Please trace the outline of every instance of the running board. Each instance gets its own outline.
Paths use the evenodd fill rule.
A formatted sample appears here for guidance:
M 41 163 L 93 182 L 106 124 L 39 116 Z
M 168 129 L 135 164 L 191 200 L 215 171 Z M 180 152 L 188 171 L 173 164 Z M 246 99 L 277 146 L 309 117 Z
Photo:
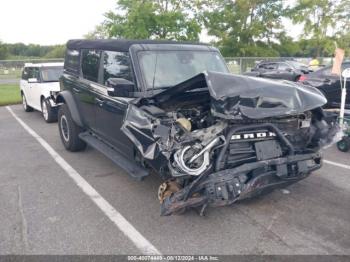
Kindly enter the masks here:
M 137 164 L 129 160 L 114 149 L 110 146 L 104 142 L 88 132 L 84 132 L 79 134 L 79 138 L 95 149 L 99 151 L 128 173 L 131 177 L 137 180 L 141 181 L 145 177 L 149 175 L 149 172 L 145 169 Z

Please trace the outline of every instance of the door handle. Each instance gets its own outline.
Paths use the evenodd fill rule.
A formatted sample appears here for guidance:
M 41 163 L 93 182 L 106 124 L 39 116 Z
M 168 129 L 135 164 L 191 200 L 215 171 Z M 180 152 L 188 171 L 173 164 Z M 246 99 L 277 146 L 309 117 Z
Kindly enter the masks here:
M 81 91 L 81 90 L 77 88 L 73 88 L 73 91 L 77 93 L 80 93 Z
M 104 100 L 97 98 L 95 98 L 96 103 L 101 107 L 103 105 L 104 101 Z

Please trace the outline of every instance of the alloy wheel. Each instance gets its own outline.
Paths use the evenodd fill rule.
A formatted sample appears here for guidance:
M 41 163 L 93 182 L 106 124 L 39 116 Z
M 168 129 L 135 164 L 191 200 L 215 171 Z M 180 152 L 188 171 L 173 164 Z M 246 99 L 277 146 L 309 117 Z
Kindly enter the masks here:
M 69 132 L 68 123 L 67 119 L 65 115 L 62 115 L 60 121 L 60 126 L 63 139 L 67 142 L 69 141 Z
M 42 113 L 45 120 L 49 119 L 48 118 L 48 111 L 46 103 L 43 99 L 42 101 Z

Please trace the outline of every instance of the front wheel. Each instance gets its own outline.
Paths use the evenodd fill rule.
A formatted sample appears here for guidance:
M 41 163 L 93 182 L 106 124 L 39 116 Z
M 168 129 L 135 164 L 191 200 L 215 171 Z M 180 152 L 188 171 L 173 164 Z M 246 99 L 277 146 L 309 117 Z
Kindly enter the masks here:
M 340 151 L 344 152 L 348 152 L 350 148 L 350 137 L 344 137 L 338 142 L 337 143 L 337 147 Z
M 41 103 L 42 113 L 44 119 L 47 123 L 51 123 L 57 120 L 57 115 L 51 106 L 50 103 L 47 99 L 42 99 Z
M 75 123 L 72 118 L 69 110 L 66 104 L 64 104 L 59 107 L 58 116 L 58 123 L 61 140 L 65 148 L 69 151 L 74 152 L 84 150 L 86 147 L 86 143 L 82 140 L 79 138 L 79 134 L 83 131 L 82 128 L 75 124 Z
M 33 108 L 31 107 L 27 104 L 27 100 L 24 94 L 24 93 L 21 94 L 22 98 L 22 102 L 23 108 L 25 112 L 29 112 L 33 111 Z

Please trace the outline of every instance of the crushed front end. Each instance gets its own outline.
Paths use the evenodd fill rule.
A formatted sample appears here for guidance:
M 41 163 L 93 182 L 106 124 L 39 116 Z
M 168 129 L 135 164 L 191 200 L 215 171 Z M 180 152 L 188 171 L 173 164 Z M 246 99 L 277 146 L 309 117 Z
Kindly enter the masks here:
M 322 163 L 319 149 L 332 142 L 339 129 L 336 123 L 328 120 L 320 107 L 327 102 L 319 91 L 286 82 L 282 83 L 226 74 L 208 72 L 199 75 L 154 96 L 142 99 L 130 105 L 122 129 L 135 145 L 138 150 L 137 159 L 144 165 L 157 171 L 165 181 L 159 188 L 158 197 L 161 203 L 161 215 L 179 214 L 189 208 L 198 207 L 217 206 L 229 205 L 238 200 L 254 196 L 268 190 L 289 185 L 307 177 L 311 172 L 320 168 Z

